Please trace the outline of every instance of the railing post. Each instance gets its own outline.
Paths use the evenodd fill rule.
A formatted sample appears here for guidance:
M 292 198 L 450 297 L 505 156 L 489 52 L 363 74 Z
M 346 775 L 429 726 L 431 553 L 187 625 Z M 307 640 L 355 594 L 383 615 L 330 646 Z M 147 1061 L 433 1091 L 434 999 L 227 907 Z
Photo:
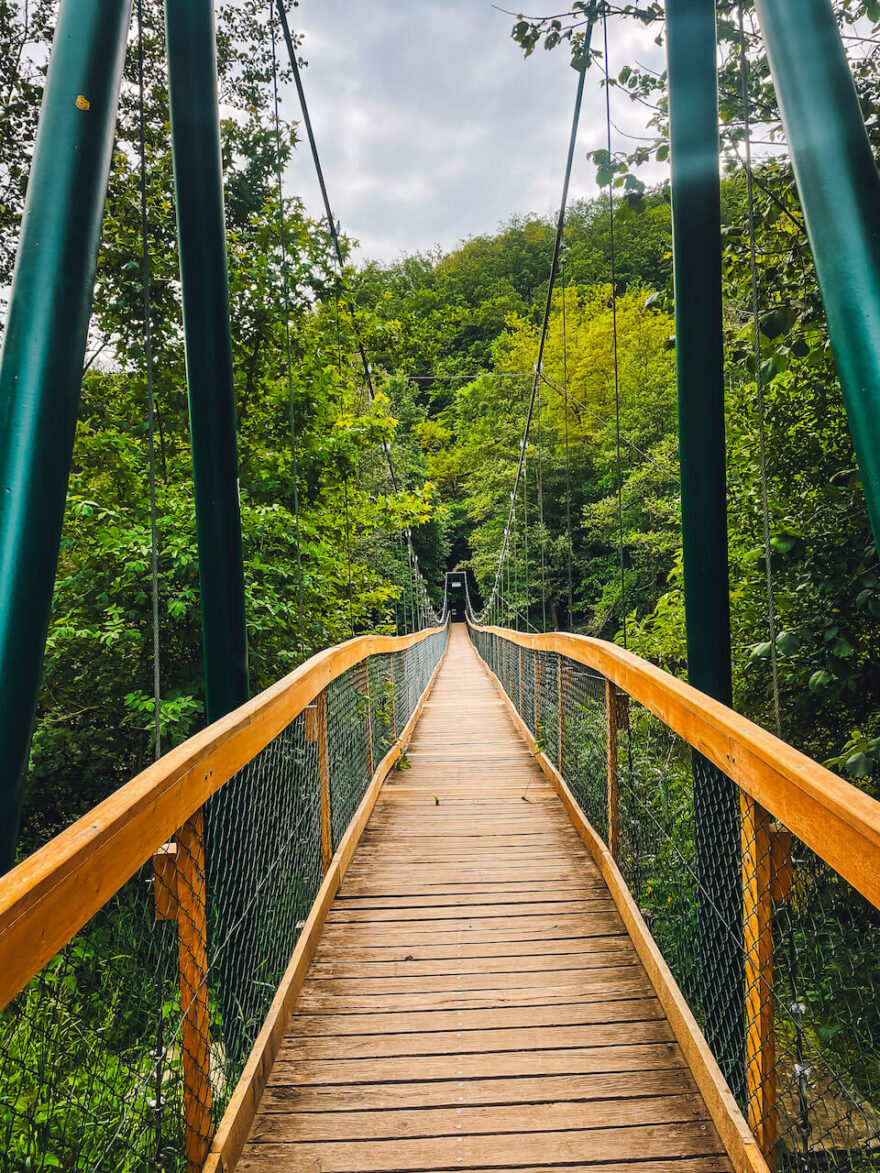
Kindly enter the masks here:
M 200 1173 L 212 1141 L 212 1101 L 210 1029 L 207 983 L 207 923 L 203 810 L 199 809 L 177 833 L 176 840 L 163 845 L 153 856 L 153 882 L 155 918 L 162 921 L 176 920 L 178 929 L 179 983 L 181 995 L 181 1026 L 180 1039 L 183 1074 L 183 1100 L 187 1173 Z
M 320 815 L 322 868 L 326 874 L 333 856 L 330 787 L 329 755 L 326 688 L 318 696 L 304 711 L 305 721 L 305 737 L 308 742 L 317 744 L 320 793 Z
M 540 702 L 541 666 L 540 653 L 536 648 L 533 652 L 534 663 L 534 736 L 536 741 L 540 740 L 540 713 L 541 709 Z
M 211 1106 L 212 1102 L 210 1031 L 207 980 L 208 967 L 204 824 L 203 812 L 201 807 L 183 826 L 176 835 L 176 882 L 181 1004 L 181 1042 L 187 1173 L 200 1173 L 210 1147 L 212 1136 Z
M 521 717 L 523 714 L 523 696 L 524 692 L 523 685 L 523 650 L 521 644 L 518 649 L 518 678 L 519 712 Z
M 392 739 L 396 741 L 397 737 L 396 698 L 396 688 L 394 662 L 394 653 L 388 653 L 389 673 L 391 688 L 390 693 L 391 711 L 390 715 L 391 719 L 391 727 Z
M 777 1108 L 773 934 L 773 901 L 787 901 L 792 893 L 791 834 L 773 822 L 769 812 L 748 795 L 741 791 L 740 802 L 742 822 L 743 916 L 745 964 L 746 1049 L 745 1066 L 747 1119 L 771 1172 L 775 1173 L 778 1128 Z
M 609 679 L 605 679 L 606 705 L 607 781 L 608 849 L 613 859 L 617 860 L 619 849 L 619 768 L 618 743 L 620 730 L 628 728 L 628 695 L 619 690 Z
M 367 774 L 368 780 L 372 778 L 374 771 L 374 758 L 370 684 L 369 677 L 369 662 L 366 658 L 358 667 L 358 686 L 365 708 L 364 716 L 365 724 L 365 741 L 367 757 Z
M 327 692 L 325 688 L 319 695 L 316 702 L 318 757 L 320 788 L 320 813 L 322 866 L 325 874 L 329 868 L 333 853 L 331 807 L 327 707 Z
M 565 778 L 565 764 L 566 742 L 565 730 L 566 712 L 565 700 L 566 696 L 566 684 L 567 674 L 563 656 L 557 654 L 557 708 L 558 712 L 557 723 L 557 763 L 560 774 Z
M 772 868 L 769 813 L 746 794 L 741 792 L 743 880 L 743 914 L 745 965 L 746 1049 L 745 1073 L 748 1121 L 762 1152 L 769 1164 L 775 1152 L 776 1140 L 775 1032 L 774 1027 L 775 1004 L 773 984 L 772 903 L 771 894 Z

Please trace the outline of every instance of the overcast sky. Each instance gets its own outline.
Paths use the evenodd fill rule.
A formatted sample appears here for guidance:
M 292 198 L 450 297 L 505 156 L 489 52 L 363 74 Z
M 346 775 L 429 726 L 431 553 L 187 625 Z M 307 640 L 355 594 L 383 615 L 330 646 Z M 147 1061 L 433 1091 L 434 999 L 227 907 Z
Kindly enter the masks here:
M 361 241 L 360 256 L 390 260 L 400 253 L 439 246 L 446 249 L 470 235 L 489 232 L 513 213 L 551 212 L 558 206 L 576 82 L 565 47 L 548 53 L 541 48 L 526 61 L 509 35 L 513 19 L 484 0 L 302 0 L 290 12 L 291 26 L 306 37 L 301 53 L 308 63 L 304 83 L 333 208 L 345 232 Z M 585 153 L 605 145 L 605 114 L 599 67 L 590 70 L 572 179 L 572 197 L 595 194 L 594 170 Z M 657 70 L 664 67 L 663 52 L 653 42 L 653 32 L 618 22 L 609 26 L 611 74 L 635 59 Z M 313 215 L 322 215 L 308 147 L 302 143 L 285 177 L 289 191 L 300 194 Z M 643 134 L 645 111 L 612 91 L 612 117 L 623 132 Z M 293 85 L 284 90 L 284 116 L 299 118 Z M 616 148 L 627 149 L 633 142 L 617 135 Z

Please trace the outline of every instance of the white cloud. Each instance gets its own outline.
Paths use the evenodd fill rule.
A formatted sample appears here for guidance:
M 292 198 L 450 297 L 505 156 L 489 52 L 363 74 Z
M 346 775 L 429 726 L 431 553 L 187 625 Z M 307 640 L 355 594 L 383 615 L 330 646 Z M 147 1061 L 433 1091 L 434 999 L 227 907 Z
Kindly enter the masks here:
M 361 256 L 392 259 L 402 251 L 454 246 L 463 237 L 490 231 L 513 213 L 550 212 L 558 205 L 576 81 L 563 47 L 550 54 L 539 50 L 526 62 L 509 36 L 512 19 L 484 0 L 301 0 L 290 20 L 305 37 L 302 53 L 308 63 L 304 82 L 332 204 L 346 232 L 361 241 Z M 570 197 L 596 194 L 592 168 L 585 153 L 605 145 L 605 108 L 599 68 L 589 72 Z M 636 58 L 654 68 L 663 68 L 662 54 L 647 30 L 618 22 L 610 28 L 611 69 L 613 73 Z M 287 173 L 288 189 L 302 195 L 313 215 L 322 212 L 307 146 L 302 143 Z M 647 113 L 613 91 L 612 119 L 627 134 L 643 134 Z M 285 116 L 300 118 L 292 86 L 284 95 Z M 621 138 L 614 146 L 627 150 L 632 140 Z

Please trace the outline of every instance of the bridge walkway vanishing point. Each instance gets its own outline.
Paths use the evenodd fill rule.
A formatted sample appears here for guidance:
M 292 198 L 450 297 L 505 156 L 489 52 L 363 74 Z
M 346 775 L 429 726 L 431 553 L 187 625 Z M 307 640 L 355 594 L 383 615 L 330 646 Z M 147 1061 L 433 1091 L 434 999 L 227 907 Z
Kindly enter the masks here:
M 712 1173 L 733 1168 L 678 1044 L 598 868 L 586 851 L 555 791 L 547 782 L 460 624 L 455 625 L 445 659 L 407 749 L 412 768 L 389 775 L 331 908 L 238 1166 L 243 1173 L 505 1169 L 522 1171 L 563 1166 L 571 1173 L 601 1165 L 604 1173 L 635 1169 L 681 1173 Z

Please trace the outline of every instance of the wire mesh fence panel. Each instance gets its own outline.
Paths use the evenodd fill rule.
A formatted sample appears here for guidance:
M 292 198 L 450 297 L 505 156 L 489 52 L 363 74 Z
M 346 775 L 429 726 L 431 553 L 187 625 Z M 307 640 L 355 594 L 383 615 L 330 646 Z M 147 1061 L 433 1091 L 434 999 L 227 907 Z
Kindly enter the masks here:
M 593 827 L 603 839 L 608 840 L 607 759 L 607 719 L 605 682 L 603 678 L 573 661 L 560 657 L 562 667 L 564 716 L 561 724 L 564 740 L 559 768 L 580 807 Z
M 332 819 L 332 847 L 335 849 L 359 806 L 372 775 L 368 758 L 367 696 L 363 670 L 360 665 L 335 679 L 327 688 L 327 710 L 330 792 Z
M 156 1150 L 156 1071 L 157 1023 L 178 995 L 164 974 L 177 974 L 176 935 L 153 917 L 152 866 L 141 869 L 7 1006 L 0 1017 L 0 1150 L 4 1155 L 3 1167 L 15 1173 L 54 1169 L 84 1170 L 101 1168 L 138 1171 L 152 1169 Z M 165 1073 L 162 1094 L 169 1100 L 179 1099 L 179 1074 Z M 174 1138 L 182 1149 L 182 1125 Z
M 592 670 L 558 654 L 524 647 L 492 632 L 471 628 L 471 638 L 550 761 L 559 769 L 591 825 L 608 844 L 647 925 L 696 1018 L 771 1167 L 779 1171 L 830 1170 L 853 1173 L 880 1169 L 880 912 L 825 863 L 658 718 Z
M 208 938 L 208 988 L 210 996 L 212 1120 L 216 1125 L 240 1075 L 291 956 L 304 921 L 322 881 L 321 826 L 320 742 L 309 727 L 309 714 L 301 714 L 206 804 Z
M 779 1144 L 786 1155 L 786 1168 L 814 1167 L 845 1170 L 880 1169 L 880 912 L 794 837 L 791 841 L 792 887 L 785 900 L 775 904 L 772 929 L 774 966 L 772 986 L 765 979 L 756 981 L 763 1002 L 772 992 L 775 1027 L 775 1067 Z
M 370 703 L 369 712 L 370 716 L 374 770 L 391 747 L 395 738 L 393 726 L 393 712 L 394 700 L 389 656 L 371 656 L 368 661 L 368 678 Z
M 201 807 L 0 1013 L 0 1167 L 6 1173 L 43 1173 L 50 1170 L 184 1173 L 200 1168 L 288 965 L 325 873 L 328 852 L 338 845 L 378 765 L 414 711 L 446 645 L 446 628 L 394 655 L 395 691 L 389 655 L 374 656 L 346 671 Z
M 778 1170 L 880 1170 L 880 913 L 757 804 L 740 793 L 731 813 L 730 781 L 641 706 L 633 705 L 627 765 L 621 767 L 621 870 L 764 1151 L 773 1154 Z M 704 796 L 695 803 L 695 790 L 702 786 Z

